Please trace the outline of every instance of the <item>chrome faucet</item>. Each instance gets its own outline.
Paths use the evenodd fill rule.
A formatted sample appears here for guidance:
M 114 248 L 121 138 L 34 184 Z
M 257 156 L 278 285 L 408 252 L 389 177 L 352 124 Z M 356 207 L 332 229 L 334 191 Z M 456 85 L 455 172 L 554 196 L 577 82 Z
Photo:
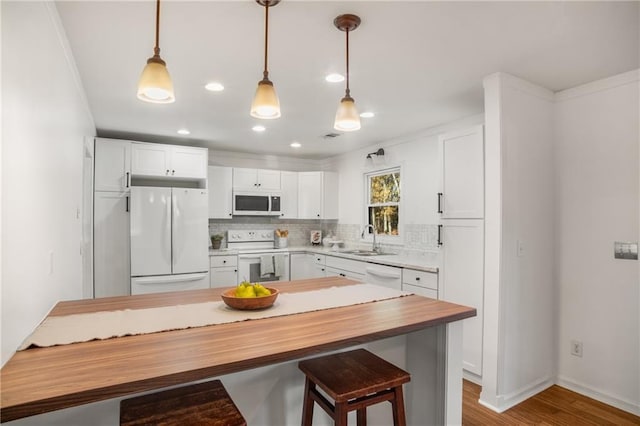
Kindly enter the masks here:
M 360 237 L 364 239 L 365 232 L 370 228 L 371 228 L 373 235 L 372 251 L 377 252 L 378 248 L 376 242 L 376 231 L 375 227 L 371 224 L 367 224 L 364 228 Z

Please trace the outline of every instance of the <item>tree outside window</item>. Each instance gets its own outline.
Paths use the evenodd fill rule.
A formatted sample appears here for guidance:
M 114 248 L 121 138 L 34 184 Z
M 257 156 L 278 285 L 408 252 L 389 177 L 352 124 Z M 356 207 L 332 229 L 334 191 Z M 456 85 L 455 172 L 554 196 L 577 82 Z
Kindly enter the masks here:
M 367 212 L 368 224 L 373 225 L 377 235 L 385 235 L 398 236 L 400 197 L 400 168 L 394 168 L 366 175 L 368 192 L 367 197 L 368 202 L 367 207 Z M 371 228 L 368 233 L 372 233 Z

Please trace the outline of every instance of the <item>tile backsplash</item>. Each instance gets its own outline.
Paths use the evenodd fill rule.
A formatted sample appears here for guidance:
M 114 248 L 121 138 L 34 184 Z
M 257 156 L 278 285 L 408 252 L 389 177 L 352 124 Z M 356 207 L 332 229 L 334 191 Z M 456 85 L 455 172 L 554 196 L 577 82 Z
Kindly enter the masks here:
M 222 248 L 226 247 L 227 230 L 232 229 L 285 229 L 289 231 L 288 246 L 293 247 L 306 246 L 310 245 L 310 234 L 312 230 L 321 230 L 324 237 L 330 234 L 343 241 L 345 247 L 354 248 L 369 248 L 371 243 L 361 241 L 362 226 L 358 224 L 339 224 L 337 220 L 319 220 L 283 219 L 267 217 L 235 217 L 231 220 L 209 219 L 209 234 L 223 234 L 225 238 L 222 243 Z M 404 225 L 404 238 L 402 244 L 381 244 L 382 251 L 417 256 L 440 251 L 437 242 L 437 225 L 419 224 Z
M 320 220 L 284 219 L 265 217 L 248 217 L 235 217 L 231 220 L 223 220 L 209 219 L 209 235 L 222 234 L 226 237 L 222 243 L 222 248 L 226 247 L 227 230 L 232 229 L 266 229 L 270 230 L 280 229 L 289 231 L 288 242 L 289 247 L 310 245 L 310 234 L 312 230 L 321 230 L 324 237 L 330 233 L 336 235 L 337 220 Z

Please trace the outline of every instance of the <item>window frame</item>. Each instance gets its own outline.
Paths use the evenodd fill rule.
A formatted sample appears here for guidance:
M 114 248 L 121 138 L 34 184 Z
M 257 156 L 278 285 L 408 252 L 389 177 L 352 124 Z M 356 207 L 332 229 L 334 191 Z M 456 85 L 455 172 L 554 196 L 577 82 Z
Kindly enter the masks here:
M 369 208 L 372 206 L 388 206 L 386 205 L 398 206 L 398 235 L 376 234 L 376 242 L 384 244 L 397 245 L 402 245 L 404 240 L 403 211 L 403 169 L 401 165 L 395 165 L 363 171 L 363 190 L 364 200 L 361 233 L 369 223 Z M 399 188 L 400 198 L 400 202 L 382 203 L 371 204 L 370 183 L 372 177 L 393 173 L 399 173 L 400 177 L 400 184 Z M 373 238 L 371 230 L 367 230 L 362 237 L 361 235 L 360 241 L 364 243 L 372 243 Z

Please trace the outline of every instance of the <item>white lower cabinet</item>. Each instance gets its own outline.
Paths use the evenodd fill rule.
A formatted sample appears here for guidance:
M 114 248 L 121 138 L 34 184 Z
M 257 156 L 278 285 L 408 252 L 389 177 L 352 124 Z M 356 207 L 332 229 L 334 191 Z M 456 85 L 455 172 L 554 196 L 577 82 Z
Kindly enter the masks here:
M 321 255 L 306 253 L 292 253 L 290 256 L 290 279 L 292 280 L 316 278 L 326 277 L 325 264 L 325 256 Z
M 418 295 L 438 299 L 438 274 L 436 273 L 415 270 L 407 268 L 403 268 L 402 290 L 411 292 Z
M 340 276 L 359 281 L 364 281 L 366 275 L 355 272 L 339 269 L 331 267 L 326 267 L 326 277 L 336 276 Z
M 94 192 L 94 199 L 94 298 L 129 295 L 131 290 L 130 283 L 130 235 L 129 193 L 107 192 Z
M 217 256 L 210 256 L 210 288 L 223 287 L 232 287 L 238 285 L 238 277 L 237 256 L 233 255 Z
M 443 258 L 441 299 L 450 302 L 473 307 L 477 310 L 477 316 L 463 320 L 463 365 L 464 369 L 478 376 L 482 376 L 483 310 L 483 288 L 484 268 L 483 259 L 484 237 L 484 227 L 483 220 L 469 220 L 457 219 L 442 221 L 442 242 Z

